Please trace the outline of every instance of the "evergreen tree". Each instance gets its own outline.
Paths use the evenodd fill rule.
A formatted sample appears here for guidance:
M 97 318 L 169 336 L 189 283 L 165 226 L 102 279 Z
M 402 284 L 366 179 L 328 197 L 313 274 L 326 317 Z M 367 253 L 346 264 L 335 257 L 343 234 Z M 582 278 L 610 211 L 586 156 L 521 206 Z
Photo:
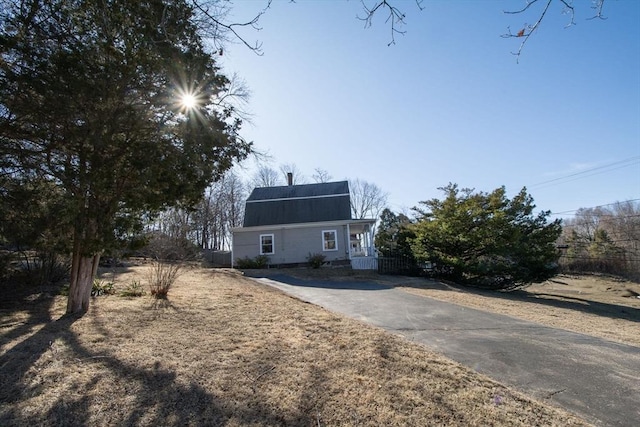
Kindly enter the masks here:
M 212 55 L 206 51 L 193 9 L 187 1 L 69 0 L 18 0 L 5 2 L 0 17 L 0 166 L 5 176 L 32 175 L 56 185 L 63 194 L 64 205 L 58 209 L 55 226 L 72 229 L 72 259 L 71 280 L 67 313 L 83 312 L 88 309 L 91 287 L 101 252 L 116 241 L 118 230 L 130 228 L 144 212 L 151 212 L 181 203 L 192 204 L 198 200 L 206 187 L 251 151 L 251 146 L 236 135 L 241 121 L 234 118 L 233 110 L 216 104 L 216 98 L 230 82 L 219 70 Z
M 560 220 L 548 222 L 549 211 L 533 215 L 534 206 L 532 197 L 524 189 L 511 200 L 506 197 L 504 186 L 489 193 L 475 193 L 470 189 L 459 189 L 454 183 L 440 189 L 446 194 L 443 200 L 434 199 L 420 203 L 427 209 L 416 209 L 421 216 L 413 228 L 416 236 L 412 242 L 414 252 L 419 261 L 435 263 L 439 270 L 458 282 L 484 287 L 499 289 L 508 289 L 546 280 L 554 274 L 559 254 L 554 244 L 561 232 Z
M 410 227 L 411 221 L 404 213 L 396 214 L 386 207 L 382 212 L 377 232 L 375 238 L 375 245 L 382 255 L 387 257 L 396 256 L 407 256 L 414 257 L 411 249 L 410 240 L 414 235 Z

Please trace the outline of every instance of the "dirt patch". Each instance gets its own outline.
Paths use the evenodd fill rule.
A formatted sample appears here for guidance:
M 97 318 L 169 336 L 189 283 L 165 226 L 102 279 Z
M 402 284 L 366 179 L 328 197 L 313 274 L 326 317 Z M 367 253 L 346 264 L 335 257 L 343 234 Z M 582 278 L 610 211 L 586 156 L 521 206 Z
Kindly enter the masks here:
M 186 425 L 264 426 L 283 425 L 308 426 L 345 425 L 505 425 L 585 425 L 582 421 L 565 412 L 522 395 L 441 356 L 385 332 L 300 301 L 227 270 L 191 269 L 179 278 L 166 301 L 156 301 L 149 297 L 127 298 L 112 295 L 93 298 L 90 311 L 80 319 L 63 317 L 65 297 L 56 296 L 53 289 L 19 290 L 0 303 L 0 425 Z M 103 278 L 114 281 L 116 291 L 123 290 L 134 281 L 145 281 L 145 266 L 119 270 L 117 275 Z

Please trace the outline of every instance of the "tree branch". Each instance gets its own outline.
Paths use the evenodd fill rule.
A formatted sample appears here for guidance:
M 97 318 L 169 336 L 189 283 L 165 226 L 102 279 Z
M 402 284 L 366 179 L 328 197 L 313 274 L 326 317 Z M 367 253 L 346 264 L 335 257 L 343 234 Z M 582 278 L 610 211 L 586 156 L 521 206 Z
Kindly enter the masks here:
M 510 27 L 508 27 L 508 33 L 502 35 L 503 38 L 518 37 L 525 37 L 521 43 L 517 52 L 512 52 L 517 58 L 517 63 L 519 63 L 519 58 L 521 54 L 522 50 L 532 34 L 539 26 L 543 19 L 553 0 L 547 0 L 547 3 L 537 21 L 533 25 L 529 25 L 525 24 L 523 28 L 515 34 L 512 33 Z M 527 10 L 531 5 L 535 4 L 539 0 L 533 0 L 529 2 L 528 1 L 527 6 L 519 11 L 513 12 L 509 12 L 505 11 L 504 13 L 510 14 L 514 14 L 521 13 Z
M 212 12 L 211 7 L 206 0 L 192 0 L 194 6 L 213 26 L 214 35 L 213 40 L 221 56 L 224 50 L 219 40 L 228 40 L 223 33 L 227 32 L 232 34 L 233 38 L 239 41 L 259 56 L 263 56 L 262 47 L 262 43 L 256 42 L 252 46 L 236 29 L 246 27 L 250 27 L 257 31 L 262 29 L 258 24 L 259 20 L 267 11 L 271 7 L 272 0 L 268 0 L 266 7 L 260 11 L 257 15 L 247 22 L 241 23 L 226 23 L 219 19 L 227 13 L 221 12 Z
M 525 45 L 531 36 L 540 26 L 554 0 L 542 0 L 544 4 L 540 13 L 534 24 L 530 25 L 525 23 L 522 28 L 514 34 L 509 26 L 507 33 L 502 35 L 503 38 L 523 38 L 517 52 L 512 52 L 517 58 L 517 62 L 519 62 L 519 58 Z M 564 7 L 563 13 L 569 14 L 570 18 L 569 22 L 565 28 L 575 25 L 575 9 L 573 5 L 573 0 L 558 0 Z M 522 8 L 518 10 L 508 11 L 502 11 L 506 14 L 521 14 L 527 11 L 541 1 L 541 0 L 527 0 L 526 5 Z M 603 6 L 605 0 L 592 0 L 593 5 L 592 8 L 596 11 L 596 15 L 588 19 L 594 19 L 596 18 L 605 19 L 602 14 Z
M 391 35 L 391 40 L 388 44 L 388 46 L 395 44 L 395 35 L 400 34 L 404 35 L 407 31 L 402 31 L 398 28 L 405 24 L 405 18 L 406 16 L 401 10 L 394 6 L 386 0 L 379 0 L 370 7 L 366 5 L 365 0 L 361 0 L 362 5 L 365 12 L 365 17 L 356 16 L 357 19 L 365 22 L 365 28 L 368 28 L 372 26 L 372 22 L 374 17 L 379 10 L 387 9 L 389 13 L 384 23 L 390 23 Z M 424 0 L 415 0 L 417 7 L 421 10 L 425 9 L 422 5 Z
M 588 20 L 599 19 L 606 20 L 607 18 L 603 16 L 603 12 L 604 0 L 592 0 L 593 5 L 592 7 L 596 12 L 596 13 L 593 17 L 589 18 L 588 19 Z

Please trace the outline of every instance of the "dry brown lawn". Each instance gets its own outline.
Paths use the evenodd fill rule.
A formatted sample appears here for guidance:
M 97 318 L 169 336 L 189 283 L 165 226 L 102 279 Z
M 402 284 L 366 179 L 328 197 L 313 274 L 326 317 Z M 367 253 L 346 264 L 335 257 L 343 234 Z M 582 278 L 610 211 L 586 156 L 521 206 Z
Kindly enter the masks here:
M 81 318 L 64 317 L 65 300 L 52 287 L 18 288 L 4 287 L 0 308 L 0 425 L 120 425 L 329 426 L 417 426 L 438 425 L 479 426 L 586 425 L 583 421 L 544 402 L 536 401 L 422 347 L 385 332 L 300 301 L 229 270 L 191 268 L 180 277 L 164 302 L 146 296 L 133 298 L 110 295 L 93 298 L 90 311 Z M 114 281 L 118 292 L 135 280 L 145 281 L 145 266 L 133 266 L 102 278 Z M 412 282 L 409 291 L 435 294 L 435 290 Z M 446 295 L 465 292 L 436 290 Z

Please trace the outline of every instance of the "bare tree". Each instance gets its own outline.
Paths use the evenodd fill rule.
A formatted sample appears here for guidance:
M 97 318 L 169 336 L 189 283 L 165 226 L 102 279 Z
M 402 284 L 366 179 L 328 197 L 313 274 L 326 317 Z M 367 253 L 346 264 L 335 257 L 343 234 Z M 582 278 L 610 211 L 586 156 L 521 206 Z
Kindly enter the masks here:
M 354 219 L 374 218 L 378 219 L 381 213 L 387 205 L 388 194 L 383 191 L 376 185 L 360 179 L 349 180 L 352 214 Z
M 191 233 L 191 212 L 180 207 L 171 207 L 158 215 L 157 219 L 155 221 L 155 225 L 152 229 L 172 239 L 188 239 Z
M 563 234 L 559 243 L 566 245 L 565 265 L 571 270 L 584 272 L 593 271 L 609 273 L 624 274 L 631 278 L 637 279 L 640 275 L 640 205 L 635 199 L 610 205 L 579 209 L 574 217 L 563 222 Z
M 292 175 L 292 185 L 306 184 L 308 182 L 306 177 L 294 163 L 286 163 L 280 165 L 280 170 L 283 175 L 286 183 L 288 179 L 288 174 L 291 173 Z
M 332 178 L 328 171 L 325 170 L 320 168 L 315 168 L 314 173 L 312 177 L 316 183 L 324 183 L 329 182 Z
M 192 216 L 190 240 L 203 249 L 223 250 L 230 247 L 230 241 L 231 229 L 241 225 L 244 212 L 244 202 L 246 198 L 245 186 L 237 175 L 232 172 L 227 174 L 220 180 L 208 188 L 203 199 Z
M 251 92 L 248 87 L 246 81 L 240 77 L 236 72 L 229 79 L 229 83 L 227 87 L 217 95 L 213 103 L 218 108 L 224 113 L 224 111 L 232 107 L 234 114 L 245 122 L 252 123 L 252 114 L 246 109 L 251 96 Z
M 619 202 L 614 205 L 612 210 L 616 218 L 618 218 L 617 225 L 618 231 L 617 229 L 616 237 L 621 240 L 627 240 L 628 246 L 632 248 L 640 253 L 640 203 L 635 203 L 632 201 L 627 201 L 623 202 Z
M 283 181 L 281 175 L 275 170 L 267 166 L 262 165 L 258 167 L 258 168 L 252 176 L 251 183 L 253 187 L 267 187 L 283 185 L 285 181 Z

